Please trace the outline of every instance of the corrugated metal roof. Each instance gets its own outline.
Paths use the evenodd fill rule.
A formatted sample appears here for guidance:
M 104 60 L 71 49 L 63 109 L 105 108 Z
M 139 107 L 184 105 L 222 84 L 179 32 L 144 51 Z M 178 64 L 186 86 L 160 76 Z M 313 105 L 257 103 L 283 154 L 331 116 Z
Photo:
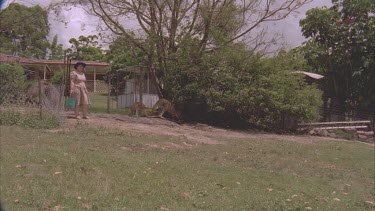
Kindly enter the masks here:
M 319 74 L 303 71 L 294 71 L 291 73 L 298 73 L 306 75 L 314 79 L 320 79 L 324 77 L 324 76 Z
M 25 64 L 44 65 L 66 65 L 64 62 L 64 60 L 48 60 L 32 59 L 21 57 L 3 54 L 0 54 L 0 63 L 16 63 Z M 79 61 L 86 63 L 87 66 L 100 67 L 110 67 L 111 65 L 110 63 L 91 61 Z M 75 60 L 72 60 L 71 63 L 73 65 L 77 62 L 79 62 Z

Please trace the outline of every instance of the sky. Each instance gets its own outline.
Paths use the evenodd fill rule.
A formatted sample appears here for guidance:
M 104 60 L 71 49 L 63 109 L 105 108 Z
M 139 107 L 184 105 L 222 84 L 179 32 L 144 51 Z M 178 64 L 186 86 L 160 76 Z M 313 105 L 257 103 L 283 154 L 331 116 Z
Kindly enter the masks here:
M 61 16 L 66 23 L 54 20 L 50 20 L 50 31 L 49 40 L 55 35 L 58 34 L 58 43 L 63 45 L 64 49 L 70 47 L 69 40 L 71 37 L 77 38 L 81 35 L 86 36 L 96 34 L 98 33 L 97 26 L 98 18 L 92 16 L 87 14 L 80 8 L 73 8 L 68 11 L 63 11 Z M 331 6 L 331 0 L 313 0 L 312 2 L 300 8 L 297 12 L 292 14 L 285 19 L 270 24 L 269 29 L 277 33 L 282 33 L 286 42 L 290 48 L 300 45 L 305 39 L 302 35 L 299 25 L 299 20 L 305 17 L 306 11 L 314 7 Z M 33 6 L 38 4 L 45 9 L 53 0 L 0 0 L 2 8 L 11 2 L 13 2 Z

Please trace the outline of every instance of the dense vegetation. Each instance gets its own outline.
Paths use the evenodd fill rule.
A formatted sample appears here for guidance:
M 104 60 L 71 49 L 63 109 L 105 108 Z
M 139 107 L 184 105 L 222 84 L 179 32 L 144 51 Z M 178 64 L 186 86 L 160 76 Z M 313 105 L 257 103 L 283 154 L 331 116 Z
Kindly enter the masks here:
M 371 0 L 362 0 L 358 1 L 350 0 L 332 0 L 333 6 L 330 8 L 313 8 L 307 12 L 307 17 L 300 21 L 303 34 L 306 38 L 311 38 L 304 45 L 306 59 L 309 65 L 315 68 L 314 70 L 326 76 L 325 85 L 325 92 L 327 96 L 338 100 L 338 109 L 344 114 L 355 113 L 364 114 L 375 117 L 375 25 L 375 1 Z
M 12 3 L 5 9 L 0 12 L 0 53 L 2 53 L 32 58 L 45 59 L 48 53 L 51 45 L 47 39 L 49 31 L 48 12 L 39 6 L 29 7 L 16 3 Z M 55 54 L 61 46 L 61 45 L 56 44 L 52 47 Z
M 236 44 L 219 50 L 211 54 L 206 54 L 200 58 L 201 62 L 196 65 L 190 63 L 197 55 L 189 54 L 188 50 L 179 52 L 178 59 L 175 66 L 168 71 L 165 77 L 168 97 L 184 104 L 184 109 L 188 117 L 194 120 L 207 121 L 211 123 L 221 123 L 233 126 L 243 126 L 248 123 L 258 126 L 277 129 L 293 126 L 293 122 L 309 121 L 316 120 L 318 116 L 318 108 L 320 104 L 320 91 L 313 86 L 307 84 L 297 75 L 292 74 L 292 70 L 303 68 L 298 64 L 298 58 L 293 59 L 292 53 L 288 54 L 281 54 L 272 58 L 262 58 L 249 52 L 245 46 Z M 294 68 L 289 64 L 297 64 Z
M 23 104 L 26 97 L 26 91 L 27 85 L 26 78 L 24 74 L 24 71 L 21 65 L 15 64 L 16 65 L 10 64 L 0 64 L 0 105 L 6 103 L 18 103 L 20 100 Z
M 97 35 L 81 36 L 70 40 L 71 48 L 66 49 L 68 56 L 74 59 L 112 62 L 114 71 L 131 65 L 143 65 L 148 67 L 156 84 L 159 96 L 173 101 L 183 112 L 186 120 L 240 127 L 251 125 L 271 129 L 284 129 L 292 127 L 298 122 L 314 121 L 319 118 L 318 110 L 322 104 L 322 92 L 312 83 L 307 84 L 303 77 L 292 73 L 297 70 L 315 71 L 326 76 L 322 86 L 325 96 L 330 95 L 338 98 L 346 113 L 361 109 L 373 114 L 375 75 L 372 66 L 374 66 L 374 15 L 374 3 L 370 1 L 333 1 L 333 8 L 315 8 L 309 11 L 301 24 L 304 35 L 311 39 L 302 46 L 287 52 L 283 51 L 272 57 L 264 57 L 268 46 L 277 44 L 277 38 L 267 39 L 265 30 L 258 34 L 254 27 L 261 27 L 263 22 L 277 20 L 286 16 L 307 2 L 293 1 L 287 8 L 268 2 L 266 6 L 272 8 L 272 12 L 261 6 L 256 14 L 251 12 L 255 5 L 239 5 L 234 1 L 223 2 L 217 1 L 208 1 L 203 4 L 198 1 L 192 1 L 182 5 L 180 1 L 173 1 L 173 8 L 167 1 L 153 2 L 142 2 L 136 9 L 131 7 L 131 3 L 120 1 L 116 5 L 97 0 L 89 0 L 93 7 L 90 11 L 104 22 L 105 29 L 113 32 L 117 36 L 111 42 L 107 51 L 103 50 Z M 45 54 L 31 55 L 19 50 L 10 53 L 37 58 L 61 58 L 62 50 L 55 36 L 51 44 L 45 46 L 35 43 Z M 6 25 L 13 26 L 10 22 L 13 10 L 38 10 L 42 8 L 29 8 L 12 3 L 10 7 L 0 13 L 0 18 Z M 122 18 L 127 15 L 135 15 L 143 33 L 135 33 L 127 28 Z M 20 40 L 16 37 L 27 37 L 33 30 L 2 33 L 9 40 Z M 16 45 L 10 48 L 12 42 L 6 41 L 0 49 L 3 53 L 10 49 L 18 49 Z M 123 13 L 113 13 L 108 16 L 107 10 L 115 11 L 122 8 L 129 8 Z M 48 23 L 47 15 L 33 18 L 42 22 Z M 66 2 L 70 4 L 81 4 L 79 0 Z M 250 15 L 247 23 L 241 18 L 245 15 Z M 40 34 L 40 40 L 45 39 L 46 34 Z M 94 7 L 103 3 L 106 7 Z M 250 18 L 259 17 L 260 22 Z M 43 31 L 49 32 L 47 24 Z M 169 13 L 175 14 L 171 16 L 164 16 Z

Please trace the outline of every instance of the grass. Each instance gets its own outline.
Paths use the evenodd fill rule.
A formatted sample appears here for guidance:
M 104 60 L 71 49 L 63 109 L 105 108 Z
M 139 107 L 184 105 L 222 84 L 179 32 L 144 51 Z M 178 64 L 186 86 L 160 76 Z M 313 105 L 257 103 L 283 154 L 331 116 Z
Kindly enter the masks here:
M 47 128 L 56 128 L 60 125 L 60 121 L 58 117 L 54 114 L 52 112 L 48 112 L 44 111 L 43 115 L 41 117 L 38 112 L 32 111 L 22 113 L 17 111 L 7 110 L 9 111 L 2 111 L 0 114 L 0 125 L 18 125 L 24 127 L 37 128 L 41 129 L 42 128 L 46 129 Z
M 180 143 L 178 138 L 117 131 L 100 128 L 92 129 L 82 126 L 68 132 L 26 128 L 15 126 L 1 126 L 1 199 L 7 210 L 39 210 L 62 207 L 66 210 L 83 210 L 87 209 L 98 210 L 305 210 L 311 208 L 315 210 L 373 210 L 373 206 L 365 201 L 374 201 L 375 194 L 374 183 L 374 146 L 353 142 L 328 141 L 315 144 L 310 144 L 287 141 L 248 139 L 233 139 L 221 140 L 226 144 L 218 145 L 200 145 L 191 149 L 171 149 L 151 148 L 146 144 L 159 144 L 163 142 Z
M 90 93 L 90 97 L 91 103 L 89 110 L 90 112 L 97 113 L 107 113 L 107 94 L 95 93 Z M 115 101 L 113 96 L 111 96 L 110 103 L 110 113 L 121 114 L 129 114 L 131 110 L 127 109 L 117 109 L 116 106 L 117 101 L 116 100 Z

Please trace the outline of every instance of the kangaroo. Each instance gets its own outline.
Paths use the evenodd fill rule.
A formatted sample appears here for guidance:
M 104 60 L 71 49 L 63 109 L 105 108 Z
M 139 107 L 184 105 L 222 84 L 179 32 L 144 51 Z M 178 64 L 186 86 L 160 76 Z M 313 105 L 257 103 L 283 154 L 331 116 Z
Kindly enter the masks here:
M 41 85 L 41 93 L 43 97 L 43 104 L 47 104 L 47 106 L 54 107 L 59 105 L 60 93 L 58 89 L 53 86 L 50 82 L 42 80 Z M 38 104 L 39 102 L 39 83 L 35 81 L 27 91 L 26 97 L 26 102 L 33 104 Z
M 171 102 L 165 99 L 159 99 L 152 108 L 151 115 L 149 113 L 148 117 L 158 117 L 164 119 L 163 115 L 166 112 L 170 113 L 174 118 L 180 119 L 181 115 L 181 112 L 177 111 L 174 107 Z
M 139 117 L 139 112 L 145 109 L 147 107 L 141 102 L 136 102 L 131 106 L 130 110 L 131 108 L 131 115 L 135 115 L 135 116 Z

